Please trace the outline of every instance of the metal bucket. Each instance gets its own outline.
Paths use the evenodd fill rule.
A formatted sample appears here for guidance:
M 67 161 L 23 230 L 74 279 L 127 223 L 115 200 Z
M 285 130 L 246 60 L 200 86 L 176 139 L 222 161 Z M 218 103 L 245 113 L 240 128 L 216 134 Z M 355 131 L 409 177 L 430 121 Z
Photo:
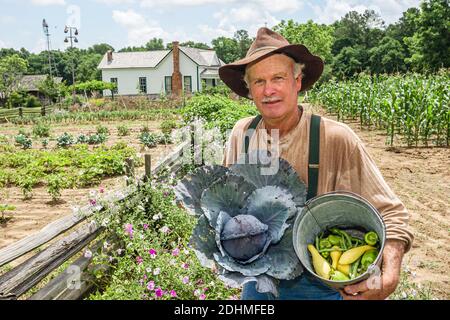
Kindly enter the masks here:
M 360 196 L 350 192 L 339 191 L 324 194 L 313 198 L 307 201 L 303 210 L 296 218 L 293 229 L 293 243 L 295 251 L 301 263 L 305 268 L 309 272 L 315 277 L 329 286 L 336 289 L 341 289 L 346 286 L 352 284 L 368 279 L 381 265 L 382 252 L 384 248 L 386 237 L 385 225 L 379 212 L 366 200 Z M 369 267 L 365 273 L 353 279 L 346 281 L 335 281 L 325 279 L 317 275 L 314 271 L 310 254 L 307 248 L 307 244 L 314 244 L 316 236 L 327 229 L 332 227 L 336 227 L 347 230 L 358 230 L 363 232 L 370 231 L 375 231 L 378 235 L 380 239 L 380 247 L 379 254 L 374 263 Z

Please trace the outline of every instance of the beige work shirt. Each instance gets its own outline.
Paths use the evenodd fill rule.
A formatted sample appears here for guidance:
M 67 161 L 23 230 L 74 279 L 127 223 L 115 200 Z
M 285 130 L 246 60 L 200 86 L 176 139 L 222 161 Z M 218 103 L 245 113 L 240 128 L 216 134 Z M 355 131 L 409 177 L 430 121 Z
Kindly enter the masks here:
M 333 191 L 348 191 L 356 193 L 368 200 L 381 214 L 385 223 L 387 239 L 394 239 L 406 241 L 406 251 L 410 250 L 413 239 L 413 235 L 408 229 L 409 214 L 404 205 L 387 184 L 373 160 L 368 153 L 359 137 L 345 124 L 322 117 L 320 132 L 320 148 L 318 188 L 317 195 Z M 288 161 L 296 171 L 303 182 L 308 185 L 309 128 L 312 114 L 304 113 L 297 125 L 285 135 L 279 139 L 279 151 L 280 157 Z M 239 120 L 234 126 L 226 146 L 223 165 L 228 166 L 237 162 L 238 156 L 243 150 L 243 137 L 253 117 L 249 117 Z M 262 149 L 267 149 L 267 141 L 271 140 L 265 128 L 263 119 L 258 125 L 250 141 L 249 150 Z

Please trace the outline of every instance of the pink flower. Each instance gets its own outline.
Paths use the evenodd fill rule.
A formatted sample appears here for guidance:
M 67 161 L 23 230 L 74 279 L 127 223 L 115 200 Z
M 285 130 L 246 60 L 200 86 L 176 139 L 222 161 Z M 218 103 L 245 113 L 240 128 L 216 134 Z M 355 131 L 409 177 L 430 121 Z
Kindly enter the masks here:
M 163 293 L 162 289 L 158 287 L 155 291 L 156 297 L 160 297 L 164 294 Z
M 175 290 L 171 290 L 170 293 L 171 296 L 173 297 L 177 297 L 177 294 Z
M 189 283 L 189 278 L 190 277 L 186 276 L 184 278 L 183 276 L 182 282 L 185 284 Z
M 138 264 L 142 264 L 143 260 L 144 259 L 140 256 L 138 256 L 136 257 L 136 261 Z
M 182 266 L 184 269 L 188 269 L 189 268 L 189 264 L 185 263 L 183 263 Z
M 165 234 L 169 233 L 170 231 L 169 227 L 165 226 L 164 226 L 160 228 L 160 232 L 164 233 Z
M 144 230 L 147 230 L 149 226 L 147 225 L 149 224 L 144 224 L 143 227 Z
M 125 224 L 124 228 L 126 233 L 128 233 L 131 239 L 132 237 L 133 239 L 133 228 L 132 224 Z
M 200 300 L 205 300 L 206 299 L 206 295 L 205 294 L 201 294 L 199 297 Z
M 180 252 L 179 248 L 174 248 L 176 249 L 172 250 L 172 255 L 174 256 L 178 256 Z
M 151 250 L 150 248 L 149 253 L 152 259 L 154 259 L 155 258 L 157 254 L 156 250 L 152 249 Z
M 148 281 L 147 288 L 147 289 L 151 291 L 154 290 L 155 286 L 155 285 L 154 281 L 150 281 L 149 283 Z
M 90 199 L 89 202 L 92 206 L 95 206 L 96 204 L 96 200 L 94 199 Z
M 99 191 L 100 193 L 104 193 L 104 191 L 105 191 L 103 187 L 100 187 Z

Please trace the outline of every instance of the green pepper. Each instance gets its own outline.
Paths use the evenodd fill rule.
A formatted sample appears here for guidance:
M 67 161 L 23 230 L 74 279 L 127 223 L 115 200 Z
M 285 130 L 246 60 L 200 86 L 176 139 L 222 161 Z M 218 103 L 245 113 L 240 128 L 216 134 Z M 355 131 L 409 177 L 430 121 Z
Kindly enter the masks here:
M 367 269 L 370 265 L 374 263 L 379 253 L 377 249 L 373 249 L 373 250 L 366 251 L 363 255 L 361 259 L 361 263 L 364 270 L 368 270 Z
M 320 249 L 319 250 L 327 248 L 331 248 L 332 246 L 332 245 L 328 239 L 326 237 L 325 239 L 321 239 L 319 242 Z
M 331 280 L 338 281 L 345 281 L 350 280 L 348 276 L 347 276 L 343 273 L 337 270 L 335 270 L 331 276 Z
M 336 245 L 340 245 L 340 237 L 336 235 L 332 235 L 334 234 L 328 236 L 328 240 L 333 246 Z
M 364 241 L 369 245 L 373 246 L 377 243 L 378 239 L 378 235 L 373 231 L 369 231 L 371 232 L 367 232 L 364 236 Z
M 350 236 L 345 232 L 336 228 L 331 228 L 330 230 L 333 234 L 343 236 L 345 239 L 347 248 L 352 247 L 352 244 Z

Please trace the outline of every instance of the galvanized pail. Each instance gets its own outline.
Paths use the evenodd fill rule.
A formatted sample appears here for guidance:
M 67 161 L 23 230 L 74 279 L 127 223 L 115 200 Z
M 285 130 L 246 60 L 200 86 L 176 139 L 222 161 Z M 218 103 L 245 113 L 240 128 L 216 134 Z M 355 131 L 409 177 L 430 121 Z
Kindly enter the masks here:
M 301 263 L 305 268 L 309 272 L 315 277 L 334 289 L 340 289 L 348 285 L 356 283 L 369 278 L 372 274 L 375 276 L 380 269 L 382 253 L 385 244 L 386 234 L 385 225 L 380 214 L 367 200 L 356 194 L 344 191 L 337 191 L 328 193 L 312 198 L 306 202 L 303 210 L 296 218 L 293 229 L 293 243 L 295 251 Z M 370 231 L 375 231 L 378 235 L 380 239 L 380 252 L 374 263 L 369 267 L 365 273 L 353 279 L 346 281 L 335 281 L 325 279 L 317 275 L 314 271 L 310 254 L 307 248 L 307 244 L 314 244 L 316 236 L 327 229 L 333 227 L 349 230 L 359 230 L 363 232 Z

